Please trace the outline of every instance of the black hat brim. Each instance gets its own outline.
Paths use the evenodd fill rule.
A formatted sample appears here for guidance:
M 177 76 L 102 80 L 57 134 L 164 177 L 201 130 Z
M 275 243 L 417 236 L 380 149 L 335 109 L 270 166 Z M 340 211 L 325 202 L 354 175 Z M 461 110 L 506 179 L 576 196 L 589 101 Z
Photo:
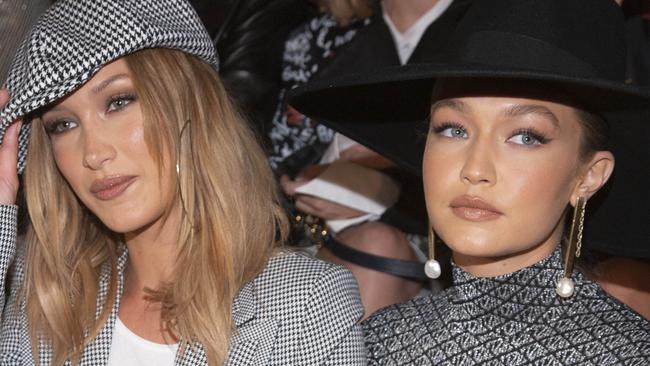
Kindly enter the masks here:
M 499 89 L 498 80 L 516 80 L 548 85 L 571 95 L 589 110 L 600 114 L 612 112 L 647 108 L 650 102 L 650 92 L 630 85 L 601 80 L 545 73 L 523 69 L 501 68 L 493 66 L 475 64 L 457 65 L 435 64 L 415 64 L 388 68 L 368 74 L 353 74 L 312 82 L 289 92 L 289 103 L 300 112 L 332 128 L 382 154 L 412 172 L 420 172 L 422 148 L 417 142 L 424 138 L 431 101 L 431 94 L 435 81 L 440 78 L 487 79 L 494 81 L 495 91 Z M 400 141 L 403 145 L 397 147 L 394 141 Z

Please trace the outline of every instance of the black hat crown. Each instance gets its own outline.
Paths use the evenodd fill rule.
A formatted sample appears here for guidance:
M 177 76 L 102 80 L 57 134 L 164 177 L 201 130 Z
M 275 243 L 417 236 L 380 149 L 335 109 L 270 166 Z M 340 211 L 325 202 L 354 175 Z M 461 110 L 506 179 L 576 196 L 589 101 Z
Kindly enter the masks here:
M 625 78 L 626 55 L 624 19 L 620 7 L 613 1 L 595 1 L 573 0 L 552 1 L 546 0 L 483 0 L 475 3 L 459 25 L 449 45 L 450 51 L 444 61 L 451 63 L 489 65 L 497 67 L 523 69 L 552 74 L 562 74 L 576 78 L 608 80 L 614 82 L 623 82 Z

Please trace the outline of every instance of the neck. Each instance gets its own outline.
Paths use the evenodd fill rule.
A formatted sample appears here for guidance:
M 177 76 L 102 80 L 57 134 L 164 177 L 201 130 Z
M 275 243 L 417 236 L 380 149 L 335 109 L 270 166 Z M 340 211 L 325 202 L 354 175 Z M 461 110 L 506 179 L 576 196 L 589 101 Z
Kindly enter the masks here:
M 465 271 L 476 277 L 495 277 L 512 273 L 535 264 L 547 257 L 555 250 L 562 237 L 562 224 L 558 225 L 551 235 L 541 243 L 523 251 L 490 257 L 468 255 L 457 252 L 453 253 L 454 262 Z M 562 219 L 559 223 L 563 223 Z
M 402 33 L 406 31 L 428 11 L 437 4 L 439 0 L 382 0 L 382 6 L 383 10 L 389 17 L 397 29 Z
M 180 215 L 170 214 L 167 218 L 158 220 L 151 225 L 139 231 L 125 234 L 124 239 L 129 252 L 128 263 L 125 273 L 125 292 L 141 294 L 145 288 L 155 289 L 168 279 L 174 266 L 174 259 L 176 255 L 177 243 L 177 231 Z

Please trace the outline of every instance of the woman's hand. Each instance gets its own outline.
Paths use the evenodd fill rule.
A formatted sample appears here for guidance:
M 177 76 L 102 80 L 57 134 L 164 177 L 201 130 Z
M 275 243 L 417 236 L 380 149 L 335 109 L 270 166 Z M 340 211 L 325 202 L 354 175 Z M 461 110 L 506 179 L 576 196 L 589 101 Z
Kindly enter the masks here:
M 6 130 L 0 149 L 0 204 L 15 204 L 19 183 L 17 173 L 18 141 L 18 137 L 21 125 L 21 121 L 14 123 Z M 2 89 L 0 92 L 0 109 L 4 108 L 9 98 L 8 90 Z
M 306 174 L 298 177 L 294 180 L 285 175 L 281 176 L 280 183 L 283 190 L 286 194 L 295 198 L 295 205 L 297 209 L 307 214 L 319 217 L 325 220 L 333 220 L 354 218 L 366 213 L 356 210 L 347 206 L 341 205 L 332 201 L 313 196 L 301 194 L 296 194 L 296 189 L 305 184 L 318 175 L 316 172 L 323 172 L 323 166 L 313 166 L 304 170 Z
M 382 170 L 396 166 L 393 162 L 370 149 L 360 144 L 355 144 L 340 153 L 340 159 L 346 161 L 352 162 L 359 165 L 378 170 Z

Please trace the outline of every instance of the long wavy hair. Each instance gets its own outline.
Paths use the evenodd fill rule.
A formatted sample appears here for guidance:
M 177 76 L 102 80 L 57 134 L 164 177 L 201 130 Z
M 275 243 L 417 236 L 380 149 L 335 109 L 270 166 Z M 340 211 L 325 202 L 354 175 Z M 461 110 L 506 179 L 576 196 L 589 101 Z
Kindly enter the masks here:
M 261 271 L 274 250 L 286 237 L 286 219 L 278 201 L 276 184 L 266 158 L 256 138 L 228 97 L 215 70 L 207 63 L 179 51 L 164 49 L 149 49 L 125 56 L 144 116 L 145 141 L 160 169 L 174 169 L 178 161 L 181 173 L 171 175 L 176 181 L 177 192 L 175 204 L 182 206 L 182 218 L 178 230 L 178 256 L 170 279 L 156 288 L 145 290 L 149 299 L 161 303 L 163 324 L 181 339 L 180 353 L 200 342 L 205 350 L 210 365 L 221 364 L 226 358 L 233 327 L 231 306 L 240 289 Z M 38 346 L 44 344 L 52 348 L 54 365 L 69 359 L 75 364 L 79 362 L 83 349 L 100 331 L 110 314 L 117 295 L 117 260 L 123 247 L 121 235 L 112 232 L 82 205 L 58 170 L 53 157 L 50 141 L 39 119 L 34 118 L 25 173 L 25 193 L 31 224 L 26 237 L 25 276 L 22 294 L 25 300 L 34 357 L 38 357 Z M 100 275 L 110 275 L 106 298 L 99 298 Z

